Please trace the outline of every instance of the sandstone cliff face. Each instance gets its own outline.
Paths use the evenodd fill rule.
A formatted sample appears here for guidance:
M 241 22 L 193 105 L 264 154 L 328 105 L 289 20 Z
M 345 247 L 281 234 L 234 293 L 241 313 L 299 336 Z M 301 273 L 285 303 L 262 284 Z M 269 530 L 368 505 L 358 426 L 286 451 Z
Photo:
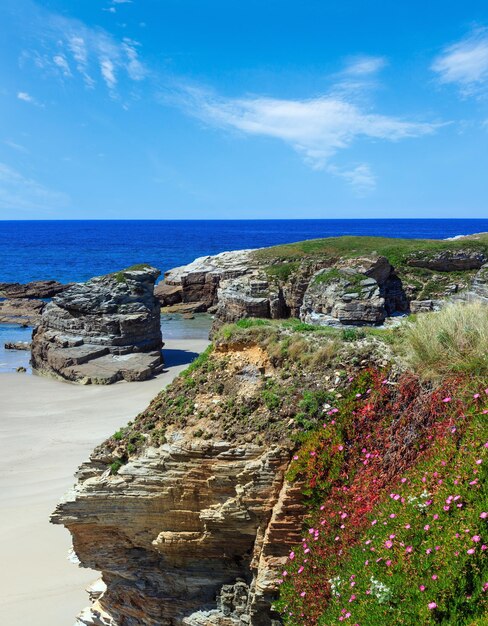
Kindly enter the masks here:
M 75 551 L 83 565 L 102 572 L 103 583 L 91 594 L 94 604 L 79 615 L 78 624 L 98 626 L 277 626 L 280 622 L 270 609 L 278 589 L 278 580 L 291 547 L 299 541 L 304 510 L 300 485 L 288 483 L 285 478 L 294 445 L 288 436 L 289 407 L 284 405 L 282 418 L 275 407 L 273 415 L 263 402 L 263 394 L 277 374 L 265 352 L 257 346 L 220 347 L 192 375 L 176 380 L 170 389 L 159 396 L 131 427 L 123 430 L 95 451 L 90 460 L 79 469 L 77 486 L 57 508 L 51 520 L 70 529 Z M 114 460 L 123 459 L 114 470 Z
M 115 274 L 94 278 L 86 283 L 76 284 L 55 297 L 43 310 L 39 325 L 33 332 L 32 353 L 32 367 L 40 372 L 54 375 L 75 382 L 108 384 L 121 379 L 129 380 L 144 380 L 160 369 L 162 362 L 160 350 L 162 346 L 160 323 L 160 306 L 153 294 L 154 284 L 160 271 L 147 266 L 138 266 Z
M 124 466 L 114 477 L 95 461 L 80 468 L 78 485 L 74 494 L 58 507 L 53 520 L 66 525 L 73 535 L 74 548 L 83 565 L 102 571 L 107 589 L 91 610 L 91 623 L 104 624 L 95 618 L 97 610 L 110 616 L 109 623 L 121 626 L 151 626 L 212 624 L 229 625 L 250 623 L 257 626 L 271 624 L 270 605 L 276 589 L 277 565 L 285 560 L 288 548 L 298 540 L 297 534 L 289 531 L 286 511 L 293 494 L 282 484 L 290 453 L 278 446 L 267 448 L 250 444 L 238 446 L 226 441 L 196 442 L 188 438 L 183 431 L 175 430 L 168 436 L 168 443 L 157 449 L 149 449 L 140 457 Z M 241 590 L 240 608 L 235 605 L 228 615 L 219 596 L 229 597 L 229 586 L 237 584 Z M 274 542 L 278 534 L 281 542 Z

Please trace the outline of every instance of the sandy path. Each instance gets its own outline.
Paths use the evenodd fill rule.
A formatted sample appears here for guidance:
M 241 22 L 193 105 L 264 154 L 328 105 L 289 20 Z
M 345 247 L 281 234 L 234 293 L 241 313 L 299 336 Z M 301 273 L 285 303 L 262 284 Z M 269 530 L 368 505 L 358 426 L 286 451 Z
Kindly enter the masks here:
M 77 567 L 68 561 L 67 553 L 71 544 L 69 534 L 64 528 L 49 524 L 49 516 L 61 496 L 72 484 L 75 470 L 95 446 L 142 410 L 161 388 L 170 382 L 208 342 L 194 339 L 184 340 L 166 340 L 165 352 L 168 369 L 156 379 L 140 383 L 123 383 L 107 387 L 71 385 L 40 377 L 14 373 L 0 375 L 0 625 L 5 626 L 73 626 L 76 614 L 88 603 L 84 588 L 97 577 L 95 572 Z

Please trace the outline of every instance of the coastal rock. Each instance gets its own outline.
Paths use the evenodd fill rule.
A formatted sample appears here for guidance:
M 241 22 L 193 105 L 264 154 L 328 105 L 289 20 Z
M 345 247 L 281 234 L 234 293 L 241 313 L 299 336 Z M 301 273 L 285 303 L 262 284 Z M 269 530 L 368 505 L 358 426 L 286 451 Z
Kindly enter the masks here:
M 187 265 L 175 268 L 165 273 L 164 282 L 156 287 L 156 296 L 160 299 L 162 306 L 177 304 L 177 300 L 186 303 L 199 303 L 204 311 L 217 303 L 217 290 L 221 280 L 235 278 L 247 273 L 256 265 L 251 258 L 252 249 L 239 251 L 225 252 L 212 256 L 201 257 Z
M 29 342 L 17 341 L 19 342 L 6 342 L 3 347 L 7 350 L 27 351 L 31 350 L 31 343 Z
M 90 462 L 80 468 L 77 487 L 56 509 L 52 521 L 66 526 L 73 535 L 74 549 L 84 566 L 101 570 L 107 589 L 95 598 L 93 606 L 78 616 L 78 623 L 85 625 L 136 626 L 196 626 L 200 624 L 269 626 L 273 624 L 270 606 L 276 594 L 278 573 L 286 560 L 289 549 L 299 540 L 300 519 L 303 514 L 300 489 L 289 485 L 284 479 L 290 457 L 289 450 L 278 445 L 265 447 L 253 444 L 240 444 L 224 441 L 196 441 L 188 431 L 174 430 L 168 435 L 168 443 L 158 448 L 149 448 L 141 455 L 121 468 L 117 476 L 111 476 L 95 454 Z
M 159 270 L 148 266 L 137 266 L 117 273 L 94 278 L 85 283 L 76 284 L 55 297 L 44 309 L 38 328 L 33 331 L 32 352 L 32 365 L 36 371 L 57 376 L 67 380 L 89 384 L 109 384 L 122 379 L 129 381 L 146 379 L 162 369 L 160 315 L 160 305 L 153 293 L 155 281 L 159 275 Z
M 72 284 L 63 284 L 53 280 L 41 280 L 39 281 L 35 281 L 24 284 L 16 283 L 0 283 L 0 297 L 12 299 L 25 298 L 35 298 L 42 299 L 51 298 L 69 288 Z
M 19 324 L 25 326 L 34 326 L 40 322 L 42 312 L 46 305 L 44 301 L 35 299 L 19 298 L 12 298 L 0 301 L 0 323 Z
M 475 294 L 481 298 L 488 299 L 488 262 L 481 267 L 479 271 L 475 276 L 473 283 L 472 289 Z
M 471 250 L 465 248 L 461 250 L 447 250 L 433 253 L 423 250 L 419 250 L 407 260 L 407 266 L 423 268 L 444 272 L 472 270 L 473 269 L 480 269 L 484 263 L 488 262 L 488 256 L 482 251 L 475 249 Z
M 393 268 L 385 257 L 365 257 L 352 260 L 339 267 L 320 270 L 314 274 L 305 293 L 300 311 L 300 319 L 307 323 L 323 325 L 352 324 L 382 324 L 390 311 L 407 310 L 408 304 L 399 279 L 394 273 Z

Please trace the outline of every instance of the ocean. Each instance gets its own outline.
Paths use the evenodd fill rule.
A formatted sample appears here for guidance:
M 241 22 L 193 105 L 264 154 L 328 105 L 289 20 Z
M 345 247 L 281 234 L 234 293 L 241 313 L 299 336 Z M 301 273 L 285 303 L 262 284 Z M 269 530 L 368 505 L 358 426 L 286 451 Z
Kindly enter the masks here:
M 221 251 L 263 247 L 307 239 L 345 235 L 367 235 L 409 238 L 443 238 L 488 231 L 488 219 L 426 220 L 366 220 L 269 220 L 125 221 L 0 221 L 0 282 L 24 282 L 43 279 L 54 279 L 64 282 L 84 281 L 94 276 L 116 271 L 137 263 L 149 263 L 163 271 L 191 262 L 196 257 L 215 254 Z M 0 324 L 0 372 L 11 372 L 21 365 L 30 372 L 28 352 L 4 351 L 5 341 L 28 341 L 32 329 Z M 195 321 L 183 320 L 176 315 L 163 321 L 163 334 L 167 337 L 202 337 L 208 333 L 209 319 L 197 317 Z
M 0 282 L 25 282 L 42 279 L 55 279 L 63 282 L 84 281 L 94 276 L 116 271 L 137 263 L 149 263 L 164 271 L 187 263 L 200 256 L 209 255 L 228 250 L 263 247 L 306 239 L 344 235 L 368 235 L 411 238 L 443 238 L 488 231 L 488 219 L 410 220 L 365 220 L 268 220 L 124 221 L 0 221 Z

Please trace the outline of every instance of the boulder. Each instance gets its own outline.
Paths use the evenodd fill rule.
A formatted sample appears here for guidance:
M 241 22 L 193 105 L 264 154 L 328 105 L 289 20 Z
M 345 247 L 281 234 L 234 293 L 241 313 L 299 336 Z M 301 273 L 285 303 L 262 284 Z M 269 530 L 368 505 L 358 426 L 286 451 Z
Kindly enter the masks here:
M 40 299 L 51 298 L 69 288 L 72 284 L 63 284 L 53 280 L 41 280 L 39 281 L 35 281 L 24 284 L 16 283 L 0 283 L 0 297 L 17 299 L 18 298 L 38 298 Z
M 32 350 L 32 365 L 36 371 L 56 376 L 66 380 L 88 384 L 109 384 L 122 379 L 128 381 L 147 379 L 162 369 L 160 314 L 160 303 L 154 296 L 154 283 L 161 272 L 149 266 L 136 266 L 117 273 L 94 278 L 85 283 L 76 284 L 55 297 L 44 309 L 39 326 L 33 333 Z

